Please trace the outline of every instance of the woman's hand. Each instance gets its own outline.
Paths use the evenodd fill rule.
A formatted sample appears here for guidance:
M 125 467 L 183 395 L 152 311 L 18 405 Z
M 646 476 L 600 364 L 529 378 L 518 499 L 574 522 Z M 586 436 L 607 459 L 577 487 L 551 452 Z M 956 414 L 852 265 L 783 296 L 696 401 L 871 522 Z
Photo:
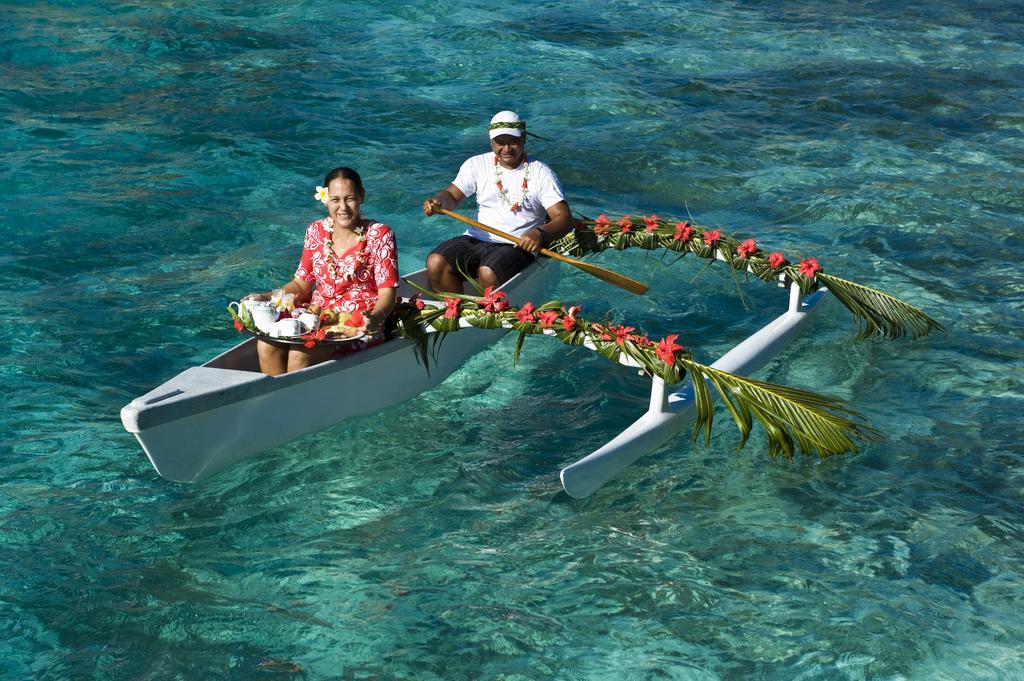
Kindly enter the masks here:
M 361 330 L 370 338 L 375 339 L 383 334 L 383 319 L 380 315 L 376 315 L 373 313 L 365 313 L 364 315 L 365 323 Z

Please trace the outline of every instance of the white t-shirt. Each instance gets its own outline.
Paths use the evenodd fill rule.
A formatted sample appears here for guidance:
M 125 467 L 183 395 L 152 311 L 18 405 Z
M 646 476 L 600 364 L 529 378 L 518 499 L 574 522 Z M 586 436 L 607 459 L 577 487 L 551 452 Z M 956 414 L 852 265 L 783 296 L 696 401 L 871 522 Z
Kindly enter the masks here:
M 557 177 L 547 165 L 540 161 L 530 159 L 513 171 L 495 163 L 494 153 L 487 152 L 465 160 L 453 183 L 467 197 L 476 194 L 478 206 L 477 221 L 517 236 L 548 221 L 546 209 L 565 199 Z M 510 241 L 471 226 L 465 233 L 479 240 L 497 243 L 510 243 Z M 506 194 L 504 198 L 496 185 L 499 176 Z M 510 206 L 519 203 L 521 210 L 513 212 Z M 527 186 L 525 193 L 522 186 L 526 174 Z

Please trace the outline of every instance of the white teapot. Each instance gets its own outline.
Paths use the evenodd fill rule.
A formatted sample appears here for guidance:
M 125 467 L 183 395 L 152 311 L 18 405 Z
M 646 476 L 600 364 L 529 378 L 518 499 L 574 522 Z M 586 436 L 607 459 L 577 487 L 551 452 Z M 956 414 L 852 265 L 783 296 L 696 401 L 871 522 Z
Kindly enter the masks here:
M 272 326 L 280 317 L 280 314 L 273 302 L 254 299 L 244 299 L 241 303 L 247 310 L 257 328 L 264 333 L 269 333 Z

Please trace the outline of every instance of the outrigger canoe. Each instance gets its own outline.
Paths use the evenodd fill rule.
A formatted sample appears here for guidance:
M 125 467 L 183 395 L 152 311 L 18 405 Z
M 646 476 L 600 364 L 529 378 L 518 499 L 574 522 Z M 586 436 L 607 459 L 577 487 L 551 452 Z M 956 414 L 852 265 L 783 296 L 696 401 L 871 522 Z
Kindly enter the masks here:
M 416 341 L 400 337 L 366 350 L 282 376 L 270 377 L 259 372 L 254 338 L 248 339 L 199 367 L 192 367 L 122 408 L 123 427 L 136 436 L 157 472 L 171 481 L 197 482 L 238 461 L 358 415 L 370 414 L 404 401 L 436 386 L 472 355 L 501 337 L 500 331 L 480 329 L 465 325 L 433 350 L 429 374 L 416 355 Z M 560 471 L 562 486 L 571 497 L 587 497 L 637 459 L 661 446 L 692 425 L 695 409 L 693 385 L 688 378 L 675 392 L 669 393 L 663 380 L 654 376 L 648 411 L 604 446 Z M 722 356 L 712 367 L 746 376 L 764 366 L 796 337 L 827 293 L 824 288 L 804 298 L 796 284 L 789 285 L 789 309 Z M 542 258 L 501 287 L 514 300 L 536 299 L 559 278 L 559 262 Z M 425 287 L 425 274 L 421 269 L 405 278 Z M 404 281 L 398 295 L 411 296 L 414 288 Z M 633 367 L 641 366 L 623 354 L 618 363 Z M 344 389 L 350 385 L 362 386 L 358 394 Z M 293 418 L 278 418 L 284 412 Z
M 402 402 L 436 386 L 474 354 L 496 341 L 502 335 L 492 330 L 465 328 L 450 336 L 432 352 L 429 374 L 418 360 L 415 340 L 400 338 L 305 369 L 275 377 L 260 373 L 254 337 L 246 340 L 200 366 L 189 368 L 121 409 L 121 419 L 126 430 L 135 435 L 159 475 L 176 482 L 198 482 L 232 464 L 311 432 L 322 430 L 353 416 L 369 414 Z M 558 261 L 541 259 L 500 287 L 513 299 L 536 299 L 554 285 L 560 274 Z M 397 295 L 410 297 L 417 292 L 407 281 L 427 287 L 423 269 L 406 276 Z M 345 388 L 359 385 L 357 392 Z

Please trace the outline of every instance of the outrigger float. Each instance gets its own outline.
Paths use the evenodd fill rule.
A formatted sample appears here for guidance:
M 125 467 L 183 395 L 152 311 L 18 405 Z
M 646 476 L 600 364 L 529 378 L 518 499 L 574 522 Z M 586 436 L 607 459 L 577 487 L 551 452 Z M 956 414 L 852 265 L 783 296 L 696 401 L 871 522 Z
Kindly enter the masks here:
M 587 347 L 616 362 L 647 374 L 652 382 L 648 411 L 605 445 L 560 471 L 561 484 L 570 497 L 587 497 L 643 455 L 658 448 L 692 425 L 694 440 L 702 431 L 710 440 L 715 393 L 722 399 L 742 434 L 741 448 L 747 441 L 755 418 L 764 426 L 770 454 L 816 453 L 822 456 L 857 450 L 857 442 L 879 436 L 858 414 L 830 397 L 744 378 L 767 364 L 798 335 L 830 292 L 859 319 L 860 336 L 922 336 L 942 327 L 922 312 L 883 293 L 825 274 L 813 258 L 792 265 L 779 253 L 763 254 L 752 240 L 741 241 L 688 223 L 625 216 L 614 224 L 602 215 L 554 245 L 553 259 L 541 258 L 500 288 L 478 296 L 439 294 L 428 300 L 424 270 L 404 277 L 394 318 L 400 338 L 280 377 L 260 374 L 253 337 L 198 367 L 190 368 L 121 409 L 123 427 L 136 436 L 157 472 L 171 481 L 197 482 L 236 462 L 357 415 L 370 414 L 413 397 L 439 384 L 468 358 L 510 330 L 519 332 L 515 358 L 528 335 L 548 335 L 570 345 Z M 709 366 L 698 364 L 671 334 L 657 343 L 623 325 L 589 322 L 557 301 L 513 307 L 509 301 L 535 301 L 558 280 L 560 260 L 636 293 L 646 286 L 572 257 L 628 247 L 659 248 L 721 262 L 788 290 L 788 306 L 782 313 Z M 495 231 L 461 215 L 450 216 Z M 359 384 L 358 394 L 343 388 Z

